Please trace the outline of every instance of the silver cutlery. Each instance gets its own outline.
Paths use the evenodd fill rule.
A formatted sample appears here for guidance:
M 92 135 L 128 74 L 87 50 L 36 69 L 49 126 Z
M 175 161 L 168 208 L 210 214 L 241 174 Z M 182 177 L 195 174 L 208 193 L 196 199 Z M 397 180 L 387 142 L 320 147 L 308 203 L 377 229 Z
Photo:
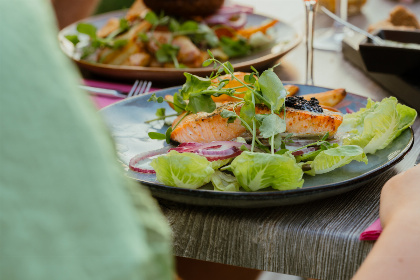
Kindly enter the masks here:
M 142 81 L 136 80 L 133 86 L 127 96 L 127 97 L 131 97 L 139 95 L 146 93 L 150 90 L 152 83 L 151 81 Z
M 373 35 L 366 31 L 342 19 L 333 13 L 323 6 L 320 6 L 321 10 L 327 15 L 336 21 L 349 28 L 356 32 L 360 33 L 365 36 L 372 40 L 375 44 L 382 46 L 386 44 L 385 40 L 384 40 L 377 36 Z
M 403 43 L 390 40 L 385 40 L 353 25 L 337 16 L 326 8 L 322 6 L 321 5 L 321 10 L 330 17 L 336 21 L 353 30 L 354 31 L 359 33 L 371 39 L 374 44 L 381 46 L 393 47 L 404 48 L 419 50 L 420 50 L 420 44 L 412 43 Z
M 93 94 L 98 95 L 107 96 L 111 96 L 123 98 L 133 97 L 139 95 L 147 93 L 150 90 L 152 83 L 151 81 L 142 81 L 136 80 L 134 84 L 130 90 L 128 94 L 125 94 L 121 91 L 101 88 L 82 85 L 79 85 L 79 87 Z

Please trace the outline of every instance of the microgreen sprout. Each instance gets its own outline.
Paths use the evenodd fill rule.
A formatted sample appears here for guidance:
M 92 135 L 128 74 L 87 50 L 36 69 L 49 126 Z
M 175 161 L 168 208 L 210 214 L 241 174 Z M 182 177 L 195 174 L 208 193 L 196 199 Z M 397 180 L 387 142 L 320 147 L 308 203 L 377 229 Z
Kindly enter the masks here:
M 235 70 L 233 65 L 228 61 L 222 62 L 215 58 L 212 52 L 208 50 L 208 54 L 210 58 L 203 62 L 203 66 L 209 66 L 213 64 L 215 71 L 207 78 L 198 77 L 189 73 L 184 73 L 186 81 L 180 90 L 174 96 L 173 101 L 168 100 L 168 102 L 173 104 L 175 109 L 179 113 L 185 112 L 184 116 L 169 130 L 175 129 L 185 116 L 201 112 L 211 113 L 216 109 L 216 105 L 212 97 L 217 97 L 223 95 L 227 95 L 238 100 L 232 110 L 222 110 L 221 115 L 223 118 L 227 118 L 227 123 L 231 123 L 238 119 L 241 123 L 252 135 L 251 153 L 255 151 L 255 146 L 274 154 L 277 146 L 278 139 L 286 129 L 284 100 L 286 95 L 286 91 L 278 76 L 274 73 L 272 67 L 261 74 L 253 67 L 251 73 L 245 76 L 243 80 L 235 76 Z M 256 108 L 259 105 L 266 105 L 270 110 L 270 114 L 256 114 Z M 257 131 L 259 131 L 261 137 L 269 139 L 271 149 L 269 150 L 265 147 L 257 137 Z M 231 88 L 224 88 L 231 80 L 235 80 L 241 85 Z M 157 114 L 158 118 L 150 121 L 161 120 L 174 115 L 169 115 L 159 112 Z M 246 89 L 244 97 L 234 96 L 238 89 Z M 163 98 L 152 95 L 149 101 L 162 102 Z M 168 132 L 165 135 L 161 134 L 158 139 L 169 139 Z M 278 115 L 283 108 L 283 119 Z M 228 74 L 229 78 L 221 75 Z M 176 27 L 176 22 L 171 24 Z M 154 138 L 159 136 L 153 134 Z M 237 114 L 237 108 L 240 108 Z

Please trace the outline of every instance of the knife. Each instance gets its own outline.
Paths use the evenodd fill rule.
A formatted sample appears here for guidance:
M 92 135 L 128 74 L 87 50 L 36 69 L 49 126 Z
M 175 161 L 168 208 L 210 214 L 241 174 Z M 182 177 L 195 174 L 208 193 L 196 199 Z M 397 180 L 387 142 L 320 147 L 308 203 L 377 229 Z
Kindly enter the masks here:
M 93 87 L 81 85 L 79 85 L 79 87 L 89 92 L 90 93 L 97 95 L 108 96 L 118 97 L 122 98 L 126 98 L 128 96 L 120 91 L 108 89 Z

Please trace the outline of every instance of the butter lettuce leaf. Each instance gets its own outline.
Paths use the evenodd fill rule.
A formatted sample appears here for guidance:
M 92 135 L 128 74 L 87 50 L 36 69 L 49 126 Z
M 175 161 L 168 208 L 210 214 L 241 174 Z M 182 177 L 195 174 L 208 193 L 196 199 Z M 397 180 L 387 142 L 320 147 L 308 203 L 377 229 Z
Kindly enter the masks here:
M 282 155 L 261 153 L 253 153 L 246 151 L 234 159 L 230 165 L 221 169 L 222 170 L 229 170 L 235 175 L 241 187 L 242 187 L 247 191 L 255 191 L 269 187 L 279 190 L 286 190 L 300 188 L 302 187 L 304 180 L 302 179 L 303 171 L 296 162 L 295 158 L 288 153 Z
M 346 145 L 330 149 L 320 152 L 310 164 L 312 170 L 304 172 L 310 175 L 321 174 L 326 173 L 343 166 L 348 164 L 354 160 L 367 164 L 368 160 L 362 148 L 356 145 Z
M 240 187 L 239 183 L 235 177 L 229 174 L 219 171 L 215 171 L 211 178 L 211 181 L 214 187 L 215 192 L 216 191 L 223 191 L 238 192 Z
M 229 163 L 234 159 L 232 158 L 227 158 L 229 159 L 219 160 L 212 161 L 211 160 L 210 165 L 214 170 L 218 170 L 221 167 L 228 164 Z
M 417 115 L 415 110 L 399 103 L 395 97 L 384 98 L 381 102 L 375 102 L 368 100 L 367 106 L 356 113 L 344 115 L 344 120 L 337 133 L 342 135 L 344 145 L 357 145 L 363 148 L 364 152 L 373 154 L 377 151 L 386 147 L 407 128 L 412 125 Z
M 204 157 L 191 153 L 178 153 L 177 151 L 172 150 L 168 154 L 154 158 L 150 164 L 156 172 L 156 176 L 158 181 L 169 186 L 192 189 L 196 189 L 209 182 L 214 172 L 210 162 Z

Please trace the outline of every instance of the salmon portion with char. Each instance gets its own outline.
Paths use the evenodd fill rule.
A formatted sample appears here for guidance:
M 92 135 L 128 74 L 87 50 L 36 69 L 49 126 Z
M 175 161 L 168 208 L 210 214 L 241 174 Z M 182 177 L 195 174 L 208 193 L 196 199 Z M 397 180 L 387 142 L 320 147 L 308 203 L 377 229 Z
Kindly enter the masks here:
M 172 123 L 173 128 L 181 119 L 181 121 L 171 133 L 171 139 L 180 143 L 193 142 L 206 143 L 214 141 L 228 141 L 240 136 L 246 132 L 246 128 L 242 126 L 240 120 L 236 119 L 233 123 L 228 123 L 228 119 L 224 118 L 220 115 L 223 110 L 235 111 L 238 115 L 241 108 L 237 103 L 230 102 L 220 105 L 214 112 L 210 113 L 200 112 L 196 114 L 191 114 L 184 117 L 185 113 L 181 115 Z M 325 109 L 323 113 L 318 113 L 286 107 L 286 133 L 291 133 L 297 137 L 313 137 L 322 136 L 329 132 L 330 137 L 334 135 L 341 124 L 343 119 L 342 114 L 338 112 L 333 112 Z M 260 105 L 256 105 L 256 114 L 269 114 L 270 110 L 266 106 Z M 283 111 L 278 115 L 283 118 Z

